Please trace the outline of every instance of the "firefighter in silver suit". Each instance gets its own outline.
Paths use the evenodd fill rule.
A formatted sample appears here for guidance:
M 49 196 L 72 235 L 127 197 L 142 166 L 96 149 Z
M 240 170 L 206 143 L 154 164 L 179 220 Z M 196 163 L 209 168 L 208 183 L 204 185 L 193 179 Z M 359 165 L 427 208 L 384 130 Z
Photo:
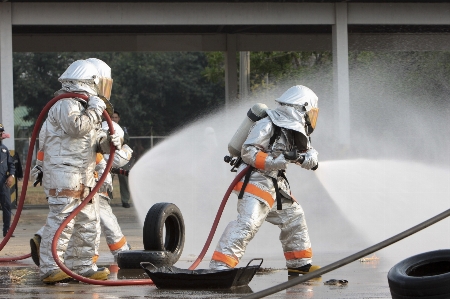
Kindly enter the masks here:
M 100 243 L 100 237 L 102 230 L 105 235 L 106 241 L 115 261 L 117 261 L 117 254 L 122 251 L 130 250 L 130 247 L 111 208 L 110 203 L 111 199 L 109 198 L 108 191 L 112 192 L 113 188 L 112 183 L 112 178 L 110 173 L 108 173 L 106 178 L 98 192 L 99 198 L 100 222 L 97 228 L 98 232 L 98 236 L 96 242 L 96 253 L 97 255 Z M 112 167 L 117 168 L 123 167 L 125 165 L 130 161 L 133 151 L 128 145 L 124 144 L 120 150 L 116 150 L 113 161 Z M 97 164 L 95 169 L 99 178 L 103 175 L 107 162 L 109 158 L 109 154 L 97 154 Z M 124 132 L 122 129 L 117 123 L 113 122 L 114 130 L 123 141 L 124 136 Z M 108 131 L 108 126 L 106 122 L 103 122 L 102 127 L 104 131 Z
M 52 106 L 42 127 L 39 136 L 41 159 L 31 171 L 31 176 L 37 177 L 41 174 L 44 188 L 48 201 L 50 210 L 42 234 L 42 240 L 40 246 L 40 276 L 44 283 L 50 284 L 68 280 L 70 277 L 60 269 L 53 258 L 51 246 L 56 231 L 65 219 L 82 201 L 95 185 L 94 171 L 97 152 L 109 152 L 109 145 L 111 141 L 117 148 L 121 147 L 119 135 L 107 135 L 101 129 L 102 112 L 112 107 L 109 102 L 112 87 L 111 70 L 107 64 L 97 59 L 90 59 L 95 61 L 79 60 L 72 63 L 59 79 L 63 87 L 55 94 L 76 93 L 81 94 L 89 97 L 88 101 L 75 97 L 63 98 Z M 64 262 L 67 267 L 78 274 L 92 279 L 103 280 L 107 279 L 109 272 L 108 268 L 97 268 L 93 260 L 95 249 L 94 243 L 97 234 L 96 225 L 99 219 L 98 210 L 98 200 L 96 195 L 64 229 L 58 242 L 57 251 L 59 259 Z
M 97 263 L 99 249 L 101 232 L 104 232 L 108 246 L 116 262 L 118 252 L 129 250 L 131 249 L 125 238 L 118 223 L 117 219 L 112 210 L 110 204 L 110 200 L 108 192 L 113 190 L 111 174 L 108 173 L 102 185 L 98 191 L 98 201 L 99 218 L 97 224 L 97 234 L 95 246 L 95 254 L 93 258 L 94 263 Z M 130 161 L 133 151 L 128 145 L 124 144 L 120 150 L 116 150 L 113 161 L 112 166 L 118 168 L 122 167 Z M 42 234 L 44 229 L 44 225 L 35 233 L 34 237 L 30 240 L 31 254 L 33 260 L 39 267 L 39 248 L 42 238 Z M 106 163 L 109 158 L 109 154 L 105 154 L 97 153 L 95 172 L 97 179 L 102 176 L 106 167 Z M 113 122 L 115 133 L 123 140 L 124 133 L 122 129 L 117 123 Z M 108 125 L 105 120 L 102 124 L 102 130 L 108 133 Z
M 238 173 L 249 165 L 252 167 L 250 173 L 234 186 L 234 192 L 238 194 L 238 215 L 237 219 L 229 223 L 222 235 L 218 243 L 210 263 L 210 268 L 219 270 L 233 268 L 237 265 L 244 254 L 248 244 L 253 238 L 265 220 L 280 227 L 280 239 L 286 261 L 289 275 L 304 274 L 319 269 L 318 265 L 312 265 L 312 249 L 303 209 L 293 197 L 285 173 L 289 163 L 294 164 L 308 170 L 318 168 L 318 152 L 311 146 L 310 135 L 315 128 L 318 112 L 318 99 L 315 93 L 305 86 L 297 85 L 287 90 L 281 97 L 275 100 L 279 104 L 276 109 L 266 111 L 268 116 L 256 122 L 250 130 L 249 134 L 242 147 L 241 156 L 243 162 L 238 169 Z

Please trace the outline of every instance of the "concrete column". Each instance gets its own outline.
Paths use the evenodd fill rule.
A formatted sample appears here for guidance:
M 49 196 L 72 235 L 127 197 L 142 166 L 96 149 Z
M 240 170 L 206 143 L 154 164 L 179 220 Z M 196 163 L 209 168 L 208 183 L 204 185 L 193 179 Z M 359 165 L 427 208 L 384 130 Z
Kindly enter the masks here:
M 0 2 L 0 122 L 4 125 L 5 129 L 11 136 L 11 138 L 3 140 L 3 142 L 10 150 L 14 149 L 14 114 L 13 91 L 13 69 L 12 46 L 12 35 L 11 12 L 11 3 L 7 2 Z
M 335 112 L 336 134 L 338 141 L 344 146 L 350 146 L 350 113 L 349 109 L 350 105 L 349 92 L 349 76 L 348 53 L 348 41 L 347 18 L 347 3 L 335 3 L 335 23 L 332 27 L 333 60 L 333 70 L 334 74 L 333 78 L 334 90 L 334 108 Z
M 237 101 L 238 87 L 237 69 L 236 46 L 236 36 L 232 34 L 227 34 L 227 49 L 225 53 L 225 90 L 226 106 L 228 107 Z
M 250 90 L 250 52 L 246 51 L 247 52 L 240 52 L 240 60 L 239 81 L 239 87 L 240 99 L 243 100 L 247 98 L 248 98 Z

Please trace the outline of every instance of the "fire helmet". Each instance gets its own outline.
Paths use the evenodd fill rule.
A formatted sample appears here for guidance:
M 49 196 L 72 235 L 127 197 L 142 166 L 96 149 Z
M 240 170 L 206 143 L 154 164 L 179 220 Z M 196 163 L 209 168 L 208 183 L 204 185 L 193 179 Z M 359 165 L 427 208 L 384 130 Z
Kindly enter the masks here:
M 319 110 L 318 105 L 318 98 L 316 94 L 312 90 L 305 86 L 297 85 L 290 88 L 280 97 L 275 101 L 283 105 L 292 106 L 297 110 L 302 111 L 306 111 L 307 118 L 306 121 L 312 128 L 314 131 L 316 124 Z
M 305 136 L 309 136 L 314 130 L 316 125 L 318 114 L 318 97 L 312 90 L 307 87 L 301 85 L 297 85 L 290 88 L 274 101 L 280 104 L 275 110 L 268 110 L 267 113 L 271 119 L 277 126 L 303 133 Z
M 62 89 L 68 92 L 86 92 L 90 95 L 98 96 L 106 103 L 107 111 L 110 115 L 114 112 L 112 106 L 109 100 L 112 87 L 111 70 L 109 66 L 101 60 L 93 58 L 86 60 L 78 60 L 72 63 L 60 77 L 58 80 L 62 83 Z

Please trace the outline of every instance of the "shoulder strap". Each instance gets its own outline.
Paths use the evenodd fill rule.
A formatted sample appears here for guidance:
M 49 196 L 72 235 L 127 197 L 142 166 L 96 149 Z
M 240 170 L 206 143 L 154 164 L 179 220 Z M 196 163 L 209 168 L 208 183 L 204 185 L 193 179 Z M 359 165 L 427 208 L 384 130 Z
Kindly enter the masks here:
M 238 196 L 238 199 L 242 199 L 245 191 L 246 187 L 248 184 L 251 174 L 255 168 L 254 167 L 250 167 L 250 168 L 245 175 L 244 181 L 240 192 Z

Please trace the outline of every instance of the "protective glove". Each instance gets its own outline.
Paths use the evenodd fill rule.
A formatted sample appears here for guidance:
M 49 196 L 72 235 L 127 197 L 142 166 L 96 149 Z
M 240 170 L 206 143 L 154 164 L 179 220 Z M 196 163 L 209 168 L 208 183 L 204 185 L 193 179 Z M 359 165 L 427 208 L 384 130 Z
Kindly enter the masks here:
M 99 122 L 100 121 L 101 121 L 102 114 L 105 109 L 106 109 L 106 105 L 103 100 L 96 96 L 90 96 L 89 98 L 87 111 L 88 110 L 90 110 L 94 111 L 97 116 Z
M 318 165 L 318 152 L 314 149 L 312 148 L 308 150 L 307 151 L 304 156 L 304 160 L 302 164 L 301 162 L 301 167 L 306 169 L 310 170 L 314 168 Z
M 297 163 L 301 164 L 304 160 L 304 154 L 300 154 L 297 150 L 292 150 L 294 151 L 287 151 L 283 152 L 283 154 L 286 160 L 291 163 Z
M 117 133 L 113 133 L 115 134 L 109 135 L 110 141 L 115 147 L 117 150 L 121 150 L 122 146 L 122 141 L 119 134 Z
M 275 158 L 270 160 L 266 160 L 265 166 L 265 170 L 270 171 L 279 170 L 283 170 L 287 168 L 288 160 L 287 162 L 284 156 L 280 154 L 279 156 Z
M 43 173 L 42 167 L 39 165 L 37 165 L 33 167 L 30 173 L 30 174 L 35 180 L 35 181 L 33 185 L 35 188 L 39 182 L 40 185 L 42 185 L 42 181 Z

